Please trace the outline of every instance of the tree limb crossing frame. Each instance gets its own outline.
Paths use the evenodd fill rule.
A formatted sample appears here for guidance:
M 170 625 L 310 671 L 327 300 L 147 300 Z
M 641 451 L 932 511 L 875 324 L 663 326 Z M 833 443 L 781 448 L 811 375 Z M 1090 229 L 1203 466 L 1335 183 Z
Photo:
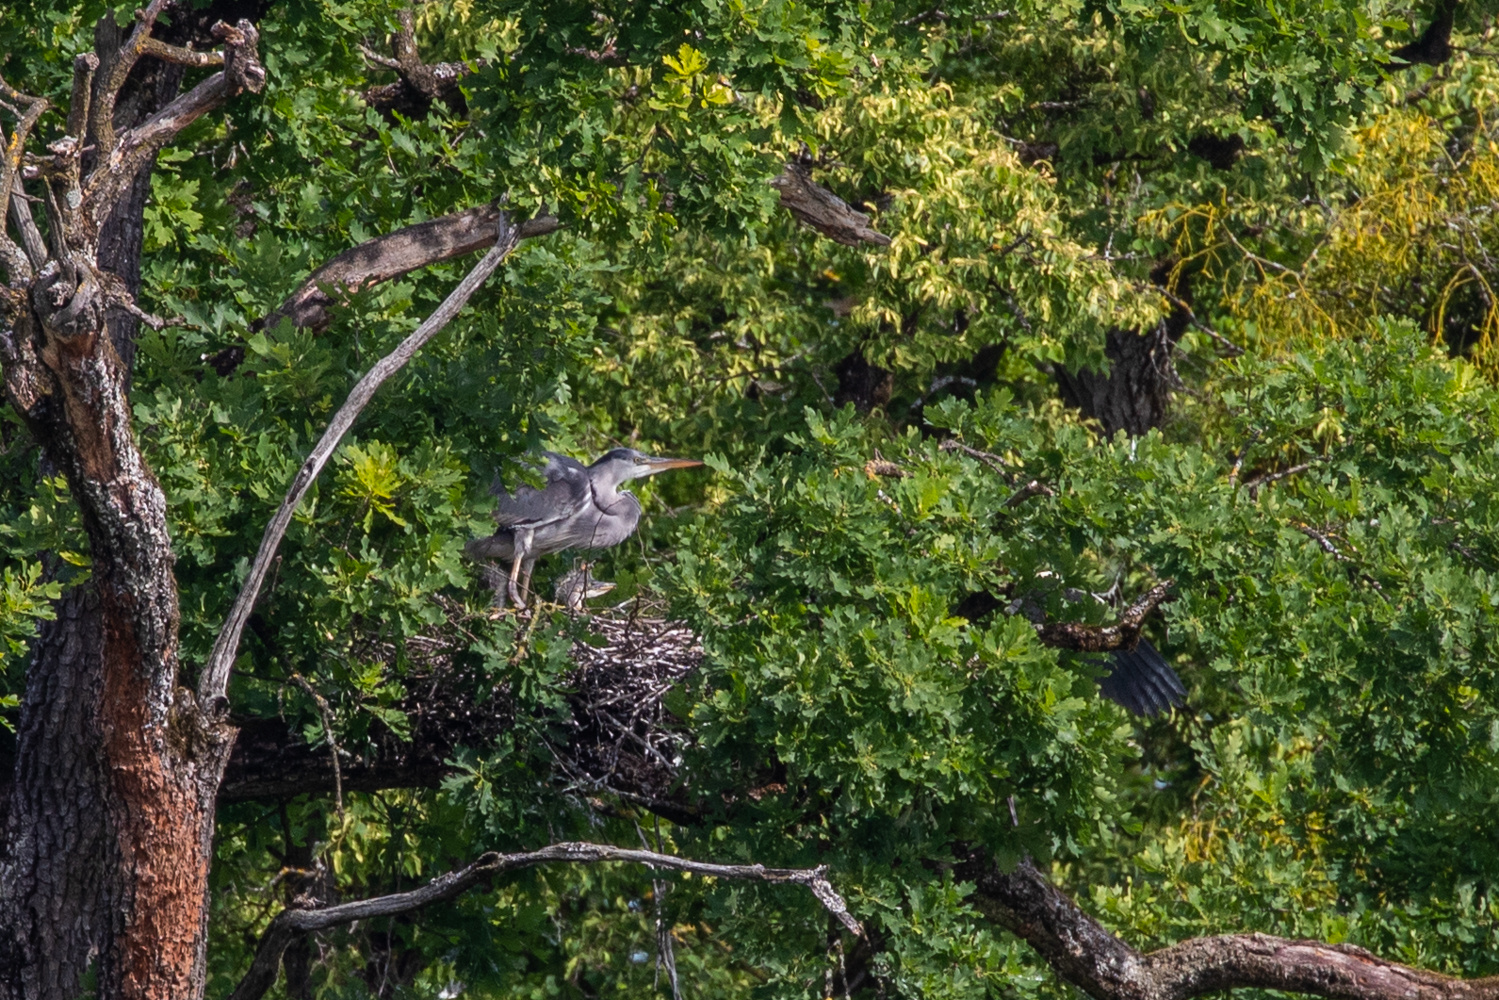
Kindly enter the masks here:
M 410 912 L 438 902 L 454 899 L 468 890 L 507 873 L 548 863 L 574 863 L 625 862 L 719 878 L 806 886 L 830 914 L 855 937 L 863 937 L 862 927 L 849 913 L 846 904 L 827 879 L 826 865 L 810 869 L 783 869 L 754 865 L 725 865 L 705 863 L 650 851 L 579 842 L 553 844 L 538 851 L 514 854 L 487 853 L 466 867 L 438 877 L 419 889 L 317 909 L 290 909 L 277 914 L 261 937 L 251 966 L 228 1000 L 258 1000 L 275 983 L 283 952 L 297 935 L 368 919 Z

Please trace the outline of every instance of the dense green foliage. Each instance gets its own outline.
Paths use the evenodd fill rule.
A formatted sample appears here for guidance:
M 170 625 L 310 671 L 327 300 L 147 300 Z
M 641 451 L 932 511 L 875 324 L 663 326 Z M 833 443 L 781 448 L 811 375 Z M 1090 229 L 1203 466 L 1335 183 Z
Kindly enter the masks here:
M 133 391 L 138 434 L 171 503 L 186 669 L 201 664 L 283 490 L 350 384 L 434 308 L 469 263 L 441 264 L 351 297 L 325 332 L 253 328 L 316 265 L 363 239 L 502 196 L 517 213 L 555 210 L 567 229 L 524 245 L 455 323 L 378 396 L 298 514 L 244 646 L 232 695 L 239 718 L 284 717 L 312 743 L 356 757 L 405 718 L 427 677 L 408 642 L 462 625 L 470 700 L 482 708 L 502 689 L 518 702 L 517 723 L 492 744 L 463 748 L 446 787 L 241 803 L 220 810 L 210 994 L 229 990 L 297 868 L 346 899 L 405 888 L 478 855 L 572 838 L 655 845 L 701 859 L 830 866 L 834 882 L 887 945 L 877 962 L 890 997 L 1054 996 L 1067 992 L 1024 945 L 980 919 L 946 866 L 959 842 L 1052 862 L 1058 881 L 1140 947 L 1239 928 L 1356 942 L 1398 959 L 1465 975 L 1499 971 L 1499 505 L 1499 392 L 1492 381 L 1499 269 L 1487 254 L 1499 154 L 1491 128 L 1499 83 L 1479 53 L 1412 70 L 1390 65 L 1389 50 L 1418 36 L 1429 14 L 1402 3 L 1097 3 L 927 6 L 843 0 L 590 4 L 476 0 L 417 9 L 423 59 L 472 61 L 461 111 L 438 104 L 419 120 L 368 108 L 360 92 L 391 77 L 360 55 L 395 27 L 394 3 L 271 4 L 260 25 L 268 88 L 193 127 L 158 164 L 147 214 L 144 306 L 187 324 L 142 334 Z M 321 996 L 429 995 L 458 982 L 473 996 L 640 996 L 656 982 L 656 904 L 665 907 L 687 996 L 818 996 L 839 958 L 815 901 L 790 889 L 675 879 L 659 901 L 648 872 L 607 867 L 534 872 L 430 913 L 323 937 L 311 981 Z M 708 469 L 651 482 L 640 537 L 602 556 L 598 574 L 694 626 L 705 666 L 667 698 L 694 738 L 680 773 L 704 820 L 675 826 L 555 770 L 572 641 L 587 641 L 588 619 L 495 617 L 462 544 L 489 529 L 490 479 L 542 445 L 582 456 L 617 442 L 708 459 Z M 63 483 L 40 476 L 35 448 L 7 413 L 0 456 L 0 653 L 6 699 L 23 687 L 26 641 L 58 587 L 86 579 L 88 555 Z M 1117 610 L 1089 593 L 1135 595 L 1168 578 L 1177 596 L 1147 627 L 1191 689 L 1187 710 L 1142 722 L 1097 695 L 1097 659 L 1044 646 L 1012 598 L 1059 620 L 1108 622 Z M 1172 419 L 1147 436 L 1110 438 L 1057 399 L 1055 373 L 1103 363 L 1105 330 L 1151 328 L 1185 295 L 1201 320 L 1177 341 Z M 68 70 L 104 7 L 29 5 L 0 14 L 0 70 L 11 84 L 66 99 Z M 890 248 L 840 246 L 794 223 L 767 182 L 804 152 L 822 183 L 871 211 Z M 892 372 L 890 400 L 870 413 L 836 405 L 839 362 L 856 353 Z M 1492 45 L 1487 12 L 1465 6 L 1457 34 L 1475 50 Z M 1004 596 L 999 610 L 968 622 L 953 609 L 981 590 Z M 245 361 L 223 375 L 207 360 L 239 346 Z M 1033 478 L 1052 492 L 1007 504 Z M 542 584 L 571 564 L 557 557 L 537 569 Z

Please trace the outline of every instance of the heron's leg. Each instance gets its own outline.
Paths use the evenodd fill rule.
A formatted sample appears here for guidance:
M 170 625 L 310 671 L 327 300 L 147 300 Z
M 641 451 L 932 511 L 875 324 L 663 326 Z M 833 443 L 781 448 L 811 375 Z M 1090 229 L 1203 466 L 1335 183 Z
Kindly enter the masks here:
M 507 583 L 508 595 L 512 604 L 518 608 L 526 607 L 518 586 L 518 581 L 522 559 L 521 553 L 517 552 L 510 569 Z
M 521 567 L 522 577 L 520 588 L 523 597 L 529 597 L 529 587 L 535 563 L 535 558 L 527 558 Z
M 514 557 L 510 570 L 508 586 L 508 594 L 514 606 L 521 610 L 527 606 L 523 598 L 519 584 L 523 564 L 528 560 L 531 543 L 535 532 L 529 529 L 523 532 L 518 530 L 514 536 Z

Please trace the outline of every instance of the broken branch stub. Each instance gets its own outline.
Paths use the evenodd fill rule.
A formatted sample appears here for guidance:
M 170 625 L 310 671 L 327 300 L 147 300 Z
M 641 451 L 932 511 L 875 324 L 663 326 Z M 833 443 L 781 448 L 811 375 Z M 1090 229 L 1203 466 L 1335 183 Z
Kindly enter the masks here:
M 853 208 L 836 195 L 814 182 L 806 165 L 794 161 L 787 163 L 782 173 L 769 182 L 780 193 L 780 204 L 789 211 L 803 224 L 843 245 L 856 246 L 863 242 L 885 247 L 891 244 L 891 238 L 871 228 L 869 216 Z

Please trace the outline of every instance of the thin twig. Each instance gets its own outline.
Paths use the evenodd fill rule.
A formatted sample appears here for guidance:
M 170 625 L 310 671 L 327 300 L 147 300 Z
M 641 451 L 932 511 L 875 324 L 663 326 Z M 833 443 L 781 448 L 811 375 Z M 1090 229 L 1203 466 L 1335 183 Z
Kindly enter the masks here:
M 1151 286 L 1151 290 L 1159 294 L 1184 313 L 1190 325 L 1207 335 L 1224 348 L 1230 357 L 1242 356 L 1245 352 L 1244 348 L 1236 344 L 1201 321 L 1187 302 L 1161 286 Z
M 1004 459 L 997 455 L 970 447 L 952 438 L 948 438 L 939 445 L 939 450 L 943 452 L 951 452 L 956 451 L 982 462 L 998 473 L 1007 480 L 1012 480 L 1012 474 L 1008 471 L 1007 464 Z
M 342 821 L 344 814 L 342 794 L 342 776 L 339 755 L 339 748 L 334 729 L 331 707 L 324 696 L 320 693 L 299 673 L 293 673 L 290 678 L 295 683 L 314 701 L 320 713 L 325 737 L 329 746 L 334 775 L 336 812 Z
M 1257 498 L 1259 488 L 1308 470 L 1324 459 L 1314 459 L 1313 461 L 1305 462 L 1278 472 L 1258 476 L 1244 482 L 1243 487 L 1249 490 L 1252 498 Z

